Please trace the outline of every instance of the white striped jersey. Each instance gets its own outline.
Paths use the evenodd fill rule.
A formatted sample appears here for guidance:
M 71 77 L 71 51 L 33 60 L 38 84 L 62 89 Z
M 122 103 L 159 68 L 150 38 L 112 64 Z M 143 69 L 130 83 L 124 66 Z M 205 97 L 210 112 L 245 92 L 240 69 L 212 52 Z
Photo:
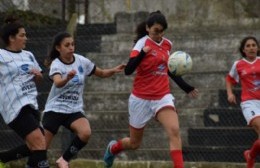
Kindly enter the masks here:
M 18 115 L 22 107 L 26 105 L 30 105 L 33 109 L 38 109 L 37 98 L 37 92 L 36 85 L 34 79 L 34 75 L 29 72 L 33 69 L 36 69 L 42 71 L 34 56 L 31 52 L 23 50 L 19 52 L 12 52 L 4 49 L 0 49 L 0 107 L 0 111 L 3 118 L 7 124 L 14 120 Z
M 51 65 L 49 75 L 51 79 L 55 74 L 60 74 L 62 78 L 66 78 L 69 71 L 74 70 L 76 71 L 76 75 L 64 86 L 60 88 L 58 88 L 53 84 L 46 103 L 44 112 L 54 111 L 55 112 L 69 114 L 67 113 L 82 112 L 83 114 L 83 93 L 86 76 L 91 75 L 92 69 L 96 66 L 90 60 L 80 55 L 76 54 L 74 54 L 74 62 L 70 64 L 66 64 L 62 62 L 59 58 L 57 58 L 53 61 Z

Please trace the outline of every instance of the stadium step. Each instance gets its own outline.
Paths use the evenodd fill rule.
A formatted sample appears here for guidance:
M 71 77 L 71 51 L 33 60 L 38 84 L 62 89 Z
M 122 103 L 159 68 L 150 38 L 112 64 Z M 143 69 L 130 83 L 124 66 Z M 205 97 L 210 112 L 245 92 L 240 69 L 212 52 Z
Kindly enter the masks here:
M 193 65 L 192 69 L 190 73 L 198 72 L 197 73 L 201 72 L 205 73 L 218 72 L 223 72 L 227 73 L 230 69 L 232 67 L 230 67 L 234 59 L 232 56 L 232 52 L 225 51 L 217 52 L 206 52 L 202 54 L 200 51 L 191 51 L 189 53 L 193 61 Z M 87 58 L 88 58 L 97 64 L 98 66 L 103 67 L 112 67 L 119 64 L 123 63 L 127 63 L 128 61 L 131 49 L 128 50 L 123 52 L 117 52 L 117 54 L 115 54 L 108 52 L 95 53 L 91 52 L 85 54 Z M 225 75 L 223 75 L 223 78 L 225 78 Z M 113 43 L 115 42 L 110 42 Z
M 189 53 L 194 61 L 192 72 L 184 76 L 185 80 L 200 90 L 198 99 L 191 99 L 173 83 L 171 83 L 172 90 L 177 102 L 175 102 L 179 115 L 184 147 L 184 159 L 187 161 L 199 161 L 244 162 L 243 155 L 243 151 L 248 148 L 256 137 L 254 133 L 251 129 L 243 127 L 242 117 L 238 110 L 239 106 L 230 106 L 226 100 L 225 81 L 225 76 L 231 67 L 234 60 L 240 58 L 237 49 L 239 41 L 248 33 L 245 29 L 242 33 L 232 29 L 233 32 L 223 31 L 195 32 L 190 31 L 188 34 L 185 28 L 185 31 L 166 31 L 166 37 L 173 41 L 173 50 L 183 50 Z M 123 137 L 129 135 L 128 124 L 128 99 L 132 85 L 133 76 L 129 77 L 120 74 L 107 79 L 101 79 L 94 77 L 89 78 L 86 82 L 86 90 L 84 100 L 87 117 L 89 117 L 92 129 L 92 136 L 88 144 L 78 155 L 86 158 L 98 160 L 102 159 L 104 151 L 109 140 Z M 99 24 L 83 26 L 78 26 L 76 37 L 76 52 L 85 55 L 96 64 L 99 68 L 109 68 L 128 61 L 130 51 L 133 45 L 134 34 L 116 34 L 116 24 Z M 144 140 L 140 149 L 133 152 L 125 152 L 120 155 L 119 160 L 170 160 L 167 136 L 157 122 L 151 121 L 148 125 L 145 132 Z M 28 32 L 29 37 L 27 49 L 31 50 L 35 55 L 41 66 L 43 66 L 43 62 L 46 57 L 52 38 L 57 32 L 65 30 L 65 26 L 61 26 L 56 28 L 50 28 L 44 27 L 37 29 L 29 29 Z M 65 148 L 73 137 L 72 135 L 65 131 L 61 130 L 55 138 L 52 144 L 51 152 L 60 151 Z M 44 79 L 45 83 L 39 85 L 39 97 L 38 97 L 40 109 L 43 109 L 52 83 L 48 79 L 47 71 L 45 68 Z M 7 142 L 14 145 L 18 142 L 8 141 L 13 139 L 14 134 L 7 131 L 1 135 L 9 137 Z M 2 149 L 8 146 L 1 145 Z M 3 129 L 7 130 L 3 125 Z M 45 32 L 41 33 L 43 29 Z M 3 139 L 7 137 L 0 137 Z
M 114 23 L 95 23 L 95 24 L 77 25 L 77 34 L 75 35 L 79 36 L 83 37 L 81 36 L 96 35 L 102 35 L 115 34 L 117 32 L 116 28 L 116 24 Z
M 241 39 L 249 34 L 253 34 L 248 30 L 242 30 L 244 31 L 239 30 L 237 31 L 232 29 L 232 33 L 231 31 L 216 30 L 208 32 L 195 32 L 191 30 L 188 34 L 186 29 L 181 31 L 172 30 L 166 30 L 165 35 L 169 40 L 173 41 L 174 50 L 183 50 L 189 52 L 195 49 L 201 53 L 201 54 L 206 53 L 212 53 L 227 52 L 227 51 L 231 52 L 233 57 L 239 58 L 237 47 Z M 104 35 L 102 38 L 102 45 L 101 43 L 103 53 L 109 52 L 110 53 L 116 53 L 127 50 L 129 51 L 133 45 L 133 40 L 135 36 L 129 33 L 118 33 L 120 34 L 108 35 Z M 254 30 L 256 35 L 260 33 L 260 30 Z M 207 58 L 210 59 L 210 57 Z
M 197 145 L 187 146 L 183 146 L 183 150 L 184 156 L 185 161 L 205 161 L 236 162 L 244 162 L 243 153 L 244 150 L 248 149 L 248 146 L 234 144 L 233 146 L 228 144 L 225 146 L 220 146 L 212 144 L 199 144 Z M 169 148 L 168 139 L 164 132 L 160 129 L 151 129 L 147 128 L 141 145 L 139 149 L 135 151 L 126 151 L 120 154 L 119 158 L 129 160 L 171 160 L 169 154 Z M 107 145 L 110 140 L 115 139 L 119 139 L 128 136 L 129 132 L 128 129 L 117 129 L 113 130 L 105 130 L 93 131 L 90 139 L 86 147 L 84 147 L 80 154 L 85 157 L 89 159 L 95 159 L 102 158 Z M 52 143 L 52 150 L 59 150 L 59 148 L 54 148 L 59 141 L 56 141 L 56 143 Z M 58 136 L 55 137 L 57 140 Z M 61 138 L 66 138 L 64 137 L 58 137 Z M 69 140 L 68 138 L 65 139 Z
M 246 120 L 245 120 L 241 110 L 241 108 L 231 108 L 233 109 L 227 108 L 216 108 L 212 109 L 210 108 L 204 110 L 204 125 L 207 127 L 227 127 L 246 126 Z
M 85 82 L 85 91 L 90 92 L 101 92 L 99 91 L 108 92 L 130 92 L 132 89 L 133 82 L 135 74 L 133 74 L 129 76 L 124 75 L 124 72 L 116 74 L 114 76 L 107 78 L 102 78 L 94 76 L 88 77 L 86 81 Z M 197 88 L 199 91 L 203 92 L 204 89 L 213 90 L 222 89 L 225 83 L 224 81 L 224 77 L 223 77 L 225 73 L 221 72 L 218 72 L 214 73 L 209 73 L 211 74 L 203 73 L 198 73 L 188 74 L 184 76 L 183 77 L 184 80 L 191 85 Z M 182 92 L 182 91 L 176 83 L 170 79 L 170 86 L 172 90 L 172 93 L 175 94 L 175 92 Z M 220 98 L 222 98 L 226 99 L 226 95 L 222 95 L 224 96 Z M 214 88 L 211 86 L 216 85 L 214 84 L 219 85 Z M 42 88 L 42 91 L 45 91 L 47 89 Z M 197 80 L 198 78 L 202 80 Z M 47 83 L 48 85 L 48 80 Z M 104 83 L 105 85 L 102 84 Z
M 109 130 L 109 129 L 113 130 L 117 128 L 128 128 L 129 118 L 128 111 L 86 111 L 86 115 L 90 122 L 93 131 L 94 130 L 103 130 L 101 129 Z M 179 118 L 180 122 L 181 120 L 180 125 L 181 129 L 184 128 L 188 128 L 193 126 L 196 127 L 200 127 L 204 125 L 203 122 L 203 113 L 200 112 L 204 109 L 197 108 L 199 109 L 191 108 L 187 108 L 183 109 L 177 109 Z M 158 121 L 154 119 L 153 119 L 147 124 L 146 128 L 150 129 L 155 128 L 162 128 L 162 127 Z
M 247 147 L 243 146 L 223 146 L 225 147 L 219 146 L 193 146 L 191 147 L 185 147 L 183 148 L 184 156 L 184 160 L 189 161 L 195 161 L 199 162 L 203 161 L 210 162 L 232 162 L 236 163 L 241 162 L 245 163 L 245 160 L 243 156 L 243 152 L 248 149 Z M 256 162 L 259 162 L 259 158 L 257 158 Z
M 234 91 L 233 92 L 236 97 L 237 101 L 237 104 L 236 105 L 232 104 L 232 105 L 228 103 L 227 98 L 227 94 L 225 89 L 220 89 L 219 92 L 218 97 L 219 95 L 218 99 L 218 103 L 219 107 L 228 108 L 241 108 L 240 105 L 241 100 L 240 98 L 241 92 L 241 88 L 236 88 L 232 90 Z
M 115 92 L 95 91 L 93 92 L 85 92 L 84 95 L 84 99 L 86 110 L 93 111 L 105 111 L 103 110 L 112 111 L 126 111 L 128 108 L 128 100 L 130 93 L 131 92 Z M 198 98 L 194 99 L 190 98 L 185 92 L 179 89 L 173 92 L 173 96 L 175 97 L 175 102 L 176 108 L 201 108 L 214 107 L 218 105 L 216 102 L 217 102 L 218 90 L 212 89 L 208 89 L 200 90 L 200 95 L 199 93 Z M 38 98 L 40 106 L 42 107 L 47 99 L 49 92 L 40 92 Z M 210 92 L 212 94 L 207 94 Z
M 256 134 L 252 128 L 240 127 L 206 127 L 202 128 L 196 127 L 198 128 L 189 128 L 188 131 L 188 137 L 189 145 L 191 146 L 195 145 L 196 146 L 247 146 L 247 147 L 251 146 L 253 142 L 257 139 L 257 135 Z

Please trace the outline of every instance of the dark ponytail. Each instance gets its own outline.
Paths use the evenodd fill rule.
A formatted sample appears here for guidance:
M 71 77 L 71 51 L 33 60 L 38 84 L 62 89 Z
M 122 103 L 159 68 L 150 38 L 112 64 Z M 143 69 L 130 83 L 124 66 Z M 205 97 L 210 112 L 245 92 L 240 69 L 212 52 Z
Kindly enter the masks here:
M 70 34 L 67 32 L 59 32 L 53 39 L 52 43 L 48 56 L 49 57 L 45 60 L 44 65 L 49 68 L 53 60 L 59 57 L 60 55 L 59 50 L 58 52 L 56 48 L 58 45 L 59 47 L 61 43 L 64 39 L 65 38 L 72 37 L 71 34 Z
M 138 40 L 146 35 L 148 35 L 148 31 L 147 33 L 146 28 L 147 25 L 149 29 L 151 27 L 156 23 L 157 23 L 161 25 L 162 25 L 163 29 L 163 30 L 167 29 L 168 25 L 165 17 L 158 9 L 157 11 L 153 12 L 150 13 L 146 21 L 142 22 L 139 24 L 138 25 L 135 32 L 136 34 L 136 36 L 134 40 L 134 42 L 135 44 Z

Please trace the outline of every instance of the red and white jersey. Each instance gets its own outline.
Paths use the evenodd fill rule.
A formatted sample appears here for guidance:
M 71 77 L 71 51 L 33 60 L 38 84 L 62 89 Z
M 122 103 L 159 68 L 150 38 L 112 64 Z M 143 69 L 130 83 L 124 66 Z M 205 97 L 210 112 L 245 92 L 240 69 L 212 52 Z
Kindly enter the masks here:
M 226 79 L 227 80 L 233 84 L 241 83 L 242 91 L 241 95 L 241 99 L 242 103 L 243 101 L 255 99 L 260 100 L 260 59 L 258 56 L 255 61 L 251 62 L 247 61 L 246 59 L 242 59 L 235 62 L 232 67 Z
M 170 53 L 172 46 L 172 42 L 165 38 L 164 37 L 160 43 L 157 43 L 154 41 L 147 35 L 137 41 L 135 45 L 130 54 L 130 58 L 137 57 L 144 46 L 149 46 L 152 48 L 145 56 L 139 65 L 136 70 L 136 75 L 134 80 L 133 89 L 132 93 L 136 96 L 144 99 L 153 100 L 161 99 L 165 94 L 170 93 L 167 63 Z

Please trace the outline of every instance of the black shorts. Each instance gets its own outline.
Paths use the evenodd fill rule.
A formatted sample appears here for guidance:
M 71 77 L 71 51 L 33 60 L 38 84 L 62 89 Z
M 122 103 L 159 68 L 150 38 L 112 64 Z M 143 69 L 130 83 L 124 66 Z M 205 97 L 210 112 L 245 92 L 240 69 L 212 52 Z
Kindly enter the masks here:
M 85 115 L 80 112 L 73 113 L 69 114 L 59 113 L 51 111 L 50 112 L 46 112 L 44 113 L 42 122 L 44 129 L 48 130 L 49 131 L 54 135 L 56 134 L 60 126 L 63 126 L 68 129 L 72 131 L 70 127 L 71 123 L 80 118 L 86 118 Z
M 30 105 L 27 105 L 23 107 L 17 117 L 10 123 L 7 125 L 11 128 L 21 137 L 24 139 L 30 133 L 36 129 L 40 127 L 40 112 L 37 110 L 33 109 Z

